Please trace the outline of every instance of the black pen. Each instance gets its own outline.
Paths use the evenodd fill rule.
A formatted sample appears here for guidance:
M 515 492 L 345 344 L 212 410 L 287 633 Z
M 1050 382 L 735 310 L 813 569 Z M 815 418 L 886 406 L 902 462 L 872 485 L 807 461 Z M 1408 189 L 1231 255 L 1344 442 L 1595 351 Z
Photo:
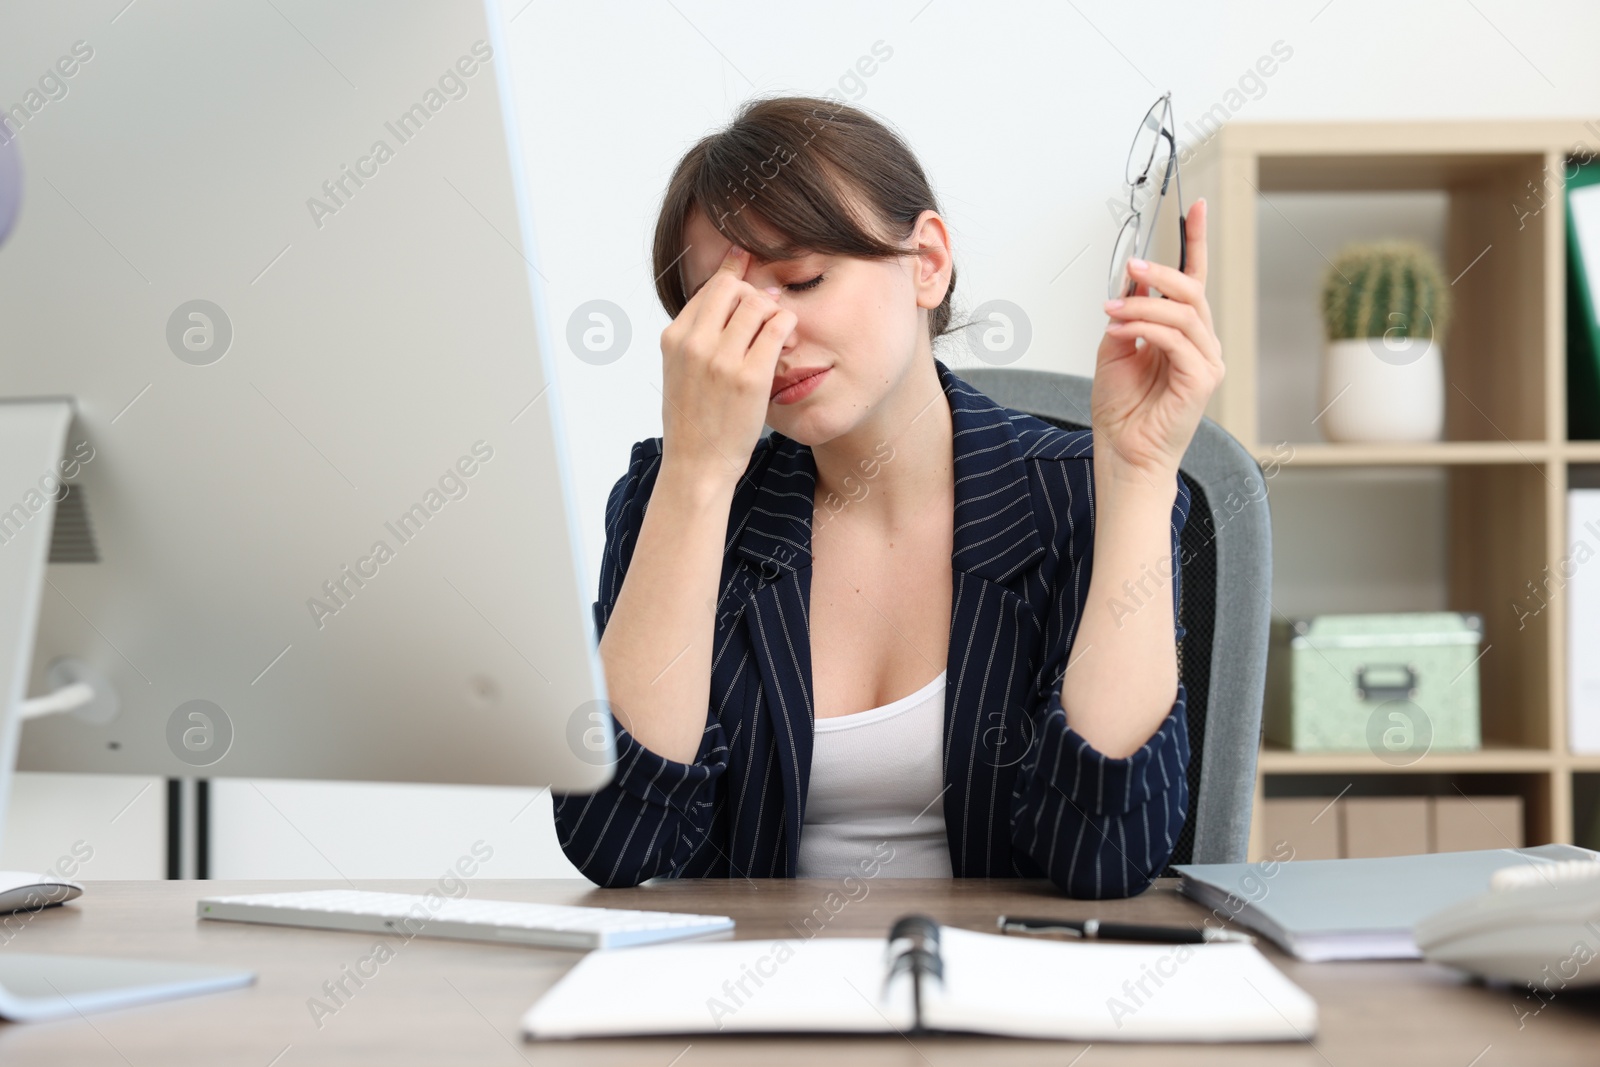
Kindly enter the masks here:
M 997 922 L 1002 933 L 1053 934 L 1084 940 L 1106 940 L 1188 944 L 1219 942 L 1238 942 L 1253 943 L 1255 939 L 1244 933 L 1209 927 L 1162 926 L 1101 921 L 1096 919 L 1074 920 L 1017 917 L 1001 915 Z

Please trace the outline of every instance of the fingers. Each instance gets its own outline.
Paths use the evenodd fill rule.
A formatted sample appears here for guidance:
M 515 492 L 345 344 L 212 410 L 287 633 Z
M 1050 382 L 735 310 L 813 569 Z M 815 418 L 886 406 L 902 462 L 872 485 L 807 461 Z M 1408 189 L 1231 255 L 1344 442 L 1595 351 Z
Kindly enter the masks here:
M 1144 287 L 1143 292 L 1153 287 L 1169 298 L 1193 306 L 1209 329 L 1213 328 L 1212 316 L 1202 283 L 1190 274 L 1183 273 L 1167 265 L 1134 259 L 1129 261 L 1129 275 Z
M 730 245 L 722 263 L 719 265 L 718 272 L 726 272 L 743 281 L 749 262 L 749 253 L 737 245 Z
M 1106 312 L 1115 321 L 1146 321 L 1158 323 L 1178 329 L 1210 363 L 1221 366 L 1220 343 L 1194 306 L 1177 300 L 1135 296 L 1120 300 L 1107 301 Z
M 1203 288 L 1207 279 L 1208 261 L 1208 245 L 1207 241 L 1208 221 L 1208 205 L 1203 197 L 1192 204 L 1186 218 L 1187 260 L 1185 273 L 1197 280 Z
M 780 309 L 764 321 L 753 342 L 749 345 L 746 359 L 751 374 L 769 391 L 775 375 L 776 363 L 786 342 L 797 324 L 797 315 L 786 309 Z
M 680 315 L 685 321 L 688 332 L 695 333 L 703 322 L 714 322 L 717 331 L 726 325 L 737 300 L 738 286 L 742 282 L 750 260 L 749 253 L 735 244 L 730 246 L 718 268 L 689 299 Z
M 739 345 L 738 358 L 742 358 L 763 319 L 777 311 L 778 305 L 771 297 L 757 290 L 743 278 L 749 259 L 749 253 L 734 246 L 719 267 L 700 289 L 684 312 L 687 322 L 685 348 L 709 358 L 716 356 L 735 339 L 726 335 L 735 334 Z M 698 308 L 690 318 L 691 307 L 696 304 Z
M 1179 272 L 1176 268 L 1164 264 L 1135 259 L 1129 261 L 1129 274 L 1135 281 L 1160 290 L 1165 296 L 1193 304 L 1204 300 L 1204 290 L 1198 281 L 1188 274 Z
M 1119 296 L 1112 299 L 1121 299 L 1148 295 L 1148 285 L 1133 278 L 1130 271 L 1125 268 L 1123 283 L 1119 290 Z M 1106 305 L 1108 316 L 1111 301 L 1107 300 Z M 1130 282 L 1133 286 L 1131 292 L 1128 291 Z M 1113 320 L 1108 319 L 1108 327 Z
M 1199 351 L 1182 330 L 1175 327 L 1147 320 L 1133 320 L 1119 323 L 1105 331 L 1112 336 L 1126 339 L 1143 338 L 1149 345 L 1161 350 L 1167 358 L 1169 368 L 1177 377 L 1188 380 L 1209 394 L 1221 377 L 1221 365 L 1212 363 Z
M 781 309 L 775 300 L 745 284 L 739 296 L 739 302 L 722 334 L 713 358 L 725 360 L 736 366 L 747 361 L 747 355 L 754 354 L 753 345 L 757 338 L 775 318 L 786 317 L 791 329 L 796 318 L 793 313 Z M 787 339 L 789 329 L 783 329 L 780 341 Z

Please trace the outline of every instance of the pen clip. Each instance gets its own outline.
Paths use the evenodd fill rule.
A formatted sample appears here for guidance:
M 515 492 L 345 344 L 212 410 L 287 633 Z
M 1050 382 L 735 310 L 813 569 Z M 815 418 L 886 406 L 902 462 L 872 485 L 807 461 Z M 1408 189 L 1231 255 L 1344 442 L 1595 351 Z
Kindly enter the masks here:
M 1014 921 L 1002 916 L 1000 923 L 1001 933 L 1036 934 L 1049 934 L 1074 939 L 1085 939 L 1085 933 L 1072 926 Z

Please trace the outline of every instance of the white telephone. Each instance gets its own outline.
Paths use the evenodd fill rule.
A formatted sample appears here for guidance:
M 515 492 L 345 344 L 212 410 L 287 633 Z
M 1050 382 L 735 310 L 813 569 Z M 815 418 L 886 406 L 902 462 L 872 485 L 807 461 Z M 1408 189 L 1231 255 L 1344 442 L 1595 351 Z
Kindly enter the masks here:
M 1549 864 L 1520 864 L 1495 871 L 1488 892 L 1431 915 L 1416 924 L 1413 936 L 1426 959 L 1451 965 L 1490 981 L 1528 985 L 1550 991 L 1600 984 L 1600 860 L 1575 860 Z

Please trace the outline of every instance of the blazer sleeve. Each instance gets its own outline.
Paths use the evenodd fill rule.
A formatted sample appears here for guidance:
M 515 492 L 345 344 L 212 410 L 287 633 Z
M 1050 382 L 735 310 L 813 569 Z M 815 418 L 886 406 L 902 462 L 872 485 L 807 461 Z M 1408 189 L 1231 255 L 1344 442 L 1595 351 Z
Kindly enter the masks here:
M 1058 614 L 1069 624 L 1048 635 L 1051 669 L 1042 672 L 1044 686 L 1033 695 L 1031 742 L 1019 766 L 1011 807 L 1011 840 L 1067 895 L 1080 898 L 1126 897 L 1141 893 L 1166 866 L 1188 811 L 1189 794 L 1186 773 L 1190 757 L 1185 688 L 1180 679 L 1174 703 L 1147 743 L 1126 758 L 1108 758 L 1068 725 L 1059 690 L 1083 605 Z M 1088 568 L 1092 563 L 1093 503 L 1075 511 L 1082 518 L 1069 540 L 1075 558 L 1059 567 L 1057 598 L 1088 587 Z M 1177 621 L 1181 578 L 1179 534 L 1188 517 L 1190 495 L 1180 475 L 1171 518 L 1172 571 L 1171 590 L 1176 638 L 1185 633 Z
M 718 779 L 726 769 L 728 749 L 722 726 L 707 704 L 707 724 L 695 762 L 688 764 L 666 759 L 638 742 L 613 716 L 617 757 L 615 778 L 594 794 L 554 794 L 554 818 L 559 842 L 566 856 L 592 881 L 606 887 L 634 886 L 652 877 L 673 875 L 694 855 L 709 833 Z M 623 582 L 661 462 L 661 438 L 653 438 L 633 445 L 628 471 L 614 485 L 608 499 L 598 599 L 593 604 L 596 641 L 603 635 Z

